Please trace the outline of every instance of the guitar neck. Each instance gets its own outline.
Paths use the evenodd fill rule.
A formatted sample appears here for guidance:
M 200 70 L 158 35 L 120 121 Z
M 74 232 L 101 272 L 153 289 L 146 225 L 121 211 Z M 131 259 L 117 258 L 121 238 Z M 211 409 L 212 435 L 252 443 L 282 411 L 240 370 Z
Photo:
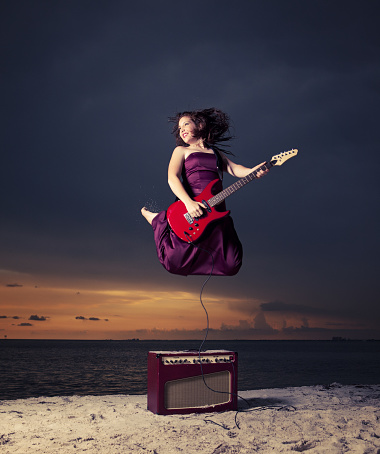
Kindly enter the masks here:
M 219 193 L 208 200 L 207 203 L 212 207 L 217 205 L 224 201 L 227 197 L 231 195 L 235 192 L 240 189 L 247 184 L 257 178 L 258 173 L 263 170 L 269 170 L 273 165 L 270 161 L 261 166 L 257 169 L 237 181 Z

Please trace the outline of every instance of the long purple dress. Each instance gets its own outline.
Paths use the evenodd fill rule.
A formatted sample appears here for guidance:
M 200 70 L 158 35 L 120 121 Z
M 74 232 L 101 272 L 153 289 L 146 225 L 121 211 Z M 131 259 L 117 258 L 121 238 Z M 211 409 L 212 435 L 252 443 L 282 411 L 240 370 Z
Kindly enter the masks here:
M 212 260 L 209 253 L 213 255 L 214 265 L 212 275 L 229 276 L 235 275 L 239 271 L 242 261 L 242 246 L 235 230 L 232 218 L 227 216 L 210 224 L 201 238 L 196 244 L 199 248 L 178 238 L 174 232 L 169 227 L 166 216 L 166 211 L 161 211 L 153 220 L 152 224 L 158 257 L 165 269 L 171 273 L 182 275 L 209 275 L 212 269 Z M 219 178 L 215 155 L 201 152 L 193 152 L 185 160 L 182 174 L 183 184 L 190 196 L 193 197 L 200 194 L 210 181 Z M 222 190 L 222 180 L 217 185 L 217 193 Z M 217 208 L 225 211 L 225 205 L 221 204 Z

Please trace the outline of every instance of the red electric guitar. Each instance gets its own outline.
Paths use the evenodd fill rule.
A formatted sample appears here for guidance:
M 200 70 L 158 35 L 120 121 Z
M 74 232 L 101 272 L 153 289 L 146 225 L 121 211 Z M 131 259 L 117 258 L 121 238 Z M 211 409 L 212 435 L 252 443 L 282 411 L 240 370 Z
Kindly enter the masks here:
M 213 186 L 220 180 L 216 179 L 209 183 L 200 195 L 194 197 L 194 200 L 202 203 L 207 207 L 200 218 L 192 218 L 187 211 L 185 205 L 182 201 L 176 201 L 167 209 L 167 218 L 170 226 L 179 238 L 189 243 L 198 241 L 208 225 L 212 222 L 228 215 L 231 211 L 216 211 L 214 207 L 222 202 L 229 196 L 242 187 L 257 178 L 257 173 L 262 170 L 268 170 L 274 166 L 279 166 L 292 157 L 297 155 L 298 149 L 293 149 L 272 157 L 270 161 L 264 164 L 257 169 L 220 192 L 214 196 L 212 192 Z

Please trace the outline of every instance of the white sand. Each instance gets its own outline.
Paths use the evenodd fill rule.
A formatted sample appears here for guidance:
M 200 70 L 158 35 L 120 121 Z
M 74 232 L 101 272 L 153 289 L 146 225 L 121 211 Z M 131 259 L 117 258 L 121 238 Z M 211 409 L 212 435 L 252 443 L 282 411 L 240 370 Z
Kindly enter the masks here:
M 165 416 L 153 414 L 146 409 L 146 396 L 126 395 L 71 397 L 42 397 L 11 401 L 0 401 L 0 452 L 5 454 L 54 453 L 143 453 L 160 454 L 183 453 L 211 454 L 303 452 L 337 454 L 349 452 L 361 454 L 380 453 L 380 385 L 360 386 L 342 386 L 335 384 L 327 388 L 322 386 L 248 391 L 238 393 L 250 402 L 250 411 L 237 413 L 237 419 L 240 429 L 235 426 L 235 412 Z M 244 409 L 246 404 L 239 400 L 239 408 Z

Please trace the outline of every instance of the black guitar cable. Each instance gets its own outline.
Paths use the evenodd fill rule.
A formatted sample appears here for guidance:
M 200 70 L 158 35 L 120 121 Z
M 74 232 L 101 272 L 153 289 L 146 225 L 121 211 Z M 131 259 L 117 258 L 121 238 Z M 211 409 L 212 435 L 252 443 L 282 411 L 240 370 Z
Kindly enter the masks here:
M 203 283 L 201 288 L 199 297 L 201 305 L 205 311 L 206 317 L 206 331 L 205 336 L 199 348 L 198 353 L 198 358 L 201 370 L 202 378 L 205 386 L 211 391 L 217 393 L 223 394 L 227 394 L 231 396 L 235 396 L 245 401 L 246 400 L 242 398 L 237 394 L 226 391 L 215 390 L 208 385 L 205 378 L 202 364 L 201 355 L 202 348 L 205 343 L 208 336 L 209 328 L 209 318 L 207 310 L 203 302 L 202 298 L 202 294 L 205 286 L 208 282 L 211 279 L 214 267 L 214 259 L 212 253 L 208 250 L 196 245 L 191 241 L 189 242 L 196 248 L 209 254 L 211 259 L 212 265 L 210 273 L 207 277 Z M 236 375 L 234 365 L 232 362 L 233 378 L 233 384 L 237 386 L 236 379 Z M 211 419 L 206 421 L 214 423 Z M 240 428 L 237 423 L 236 424 L 238 428 Z M 247 401 L 245 402 L 249 405 Z M 236 422 L 236 416 L 235 419 Z
M 214 267 L 214 259 L 212 253 L 208 250 L 196 245 L 191 241 L 189 241 L 194 247 L 209 254 L 211 259 L 212 265 L 210 273 L 205 280 L 202 285 L 199 296 L 200 302 L 205 312 L 206 316 L 206 331 L 205 336 L 199 348 L 198 353 L 198 358 L 201 370 L 202 378 L 205 386 L 211 391 L 217 393 L 223 394 L 227 394 L 231 396 L 236 396 L 236 398 L 240 399 L 246 403 L 248 408 L 245 410 L 237 410 L 235 414 L 235 423 L 236 427 L 240 430 L 240 426 L 237 420 L 238 413 L 242 413 L 254 411 L 260 411 L 268 409 L 277 409 L 277 411 L 285 410 L 290 411 L 294 411 L 297 409 L 292 406 L 267 406 L 250 409 L 250 404 L 247 400 L 236 393 L 229 392 L 216 390 L 210 387 L 207 383 L 204 374 L 201 358 L 201 353 L 203 346 L 207 340 L 209 329 L 209 318 L 207 310 L 204 304 L 202 299 L 202 295 L 204 288 L 210 279 L 211 279 Z M 229 428 L 223 424 L 216 423 L 216 422 L 208 419 L 204 419 L 205 422 L 209 422 L 218 425 L 227 430 L 229 430 Z M 236 380 L 237 379 L 234 366 L 232 362 L 233 378 L 232 383 L 237 385 Z

